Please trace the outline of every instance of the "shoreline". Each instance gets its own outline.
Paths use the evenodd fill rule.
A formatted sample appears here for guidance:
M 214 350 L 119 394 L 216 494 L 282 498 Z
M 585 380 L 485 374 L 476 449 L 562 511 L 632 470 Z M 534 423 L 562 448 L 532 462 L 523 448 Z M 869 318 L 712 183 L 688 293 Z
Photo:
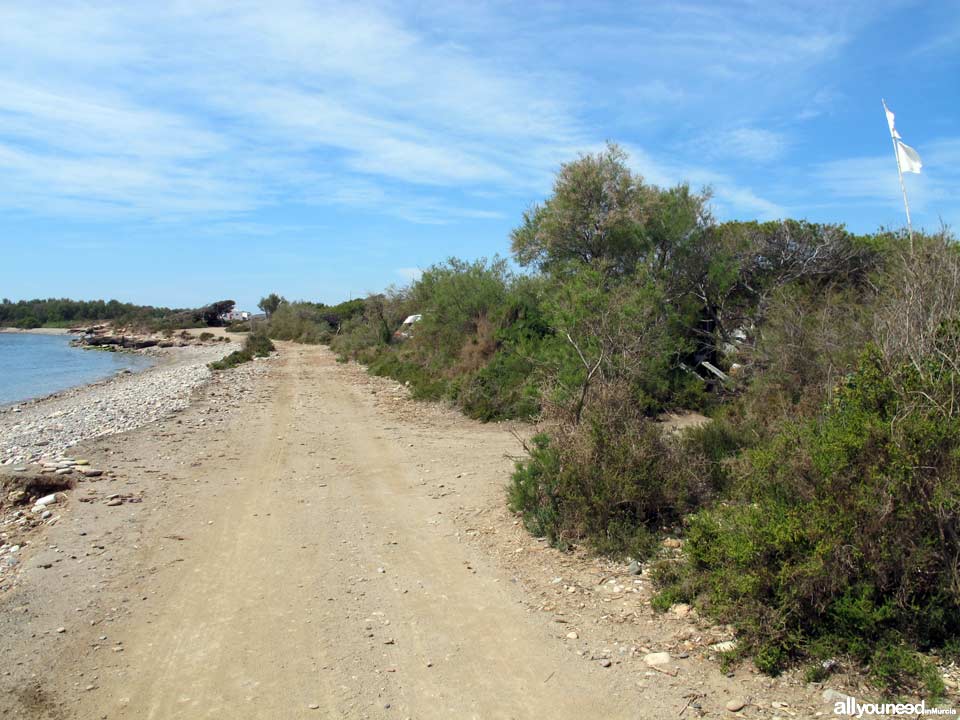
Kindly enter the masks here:
M 151 370 L 164 362 L 164 358 L 156 357 L 156 353 L 125 349 L 112 352 L 122 352 L 150 359 L 152 364 L 136 369 L 124 368 L 102 376 L 92 380 L 67 387 L 45 394 L 10 401 L 0 402 L 0 416 L 16 407 L 33 405 L 86 387 L 99 385 L 110 381 L 120 376 L 130 374 L 138 374 Z M 25 330 L 13 328 L 0 328 L 0 334 L 26 334 L 61 337 L 67 335 L 79 337 L 79 334 L 59 329 L 37 329 Z M 101 349 L 73 346 L 75 350 L 85 351 L 89 349 Z
M 0 333 L 5 334 L 25 334 L 48 335 L 79 335 L 82 333 L 76 333 L 67 328 L 34 328 L 26 329 L 11 327 L 0 327 Z
M 223 357 L 233 349 L 230 344 L 165 348 L 143 354 L 156 360 L 155 364 L 140 371 L 120 372 L 108 377 L 62 390 L 40 397 L 0 406 L 0 466 L 25 464 L 61 455 L 77 444 L 93 439 L 124 432 L 172 415 L 187 407 L 194 390 L 207 383 L 213 374 L 206 365 Z
M 146 373 L 172 361 L 172 358 L 156 358 L 152 364 L 136 370 L 126 369 L 117 370 L 110 374 L 91 381 L 74 385 L 46 394 L 8 402 L 0 404 L 0 424 L 5 414 L 21 412 L 27 408 L 80 393 L 87 389 L 91 389 L 108 384 L 122 377 Z M 0 447 L 0 454 L 2 454 L 2 447 Z

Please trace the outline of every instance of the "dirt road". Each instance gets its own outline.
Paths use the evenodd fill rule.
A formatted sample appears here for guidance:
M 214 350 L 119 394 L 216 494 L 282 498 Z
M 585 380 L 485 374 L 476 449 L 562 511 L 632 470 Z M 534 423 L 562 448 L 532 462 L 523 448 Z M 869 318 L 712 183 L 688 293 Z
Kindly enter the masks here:
M 345 384 L 340 369 L 324 349 L 291 347 L 283 355 L 256 403 L 214 435 L 215 448 L 227 448 L 237 459 L 215 466 L 191 461 L 175 481 L 181 497 L 144 528 L 143 543 L 120 582 L 131 588 L 135 612 L 111 622 L 108 637 L 97 627 L 72 630 L 62 649 L 80 686 L 67 714 L 79 718 L 483 717 L 534 717 L 635 716 L 591 675 L 563 660 L 561 648 L 527 614 L 509 580 L 484 570 L 447 516 L 458 490 L 502 476 L 505 451 L 517 448 L 508 432 L 492 427 L 479 438 L 472 423 L 464 433 L 451 426 L 440 440 L 417 428 L 403 429 L 377 409 L 369 389 Z M 165 445 L 156 455 L 204 456 L 203 449 L 180 437 L 180 447 Z M 145 457 L 157 439 L 144 435 Z
M 619 713 L 605 692 L 577 670 L 563 669 L 509 593 L 493 578 L 470 572 L 471 551 L 457 542 L 452 529 L 426 491 L 424 470 L 451 483 L 466 467 L 432 464 L 412 436 L 404 444 L 337 374 L 329 354 L 299 349 L 288 354 L 264 411 L 221 441 L 243 450 L 232 472 L 239 478 L 231 489 L 198 509 L 190 526 L 174 523 L 178 531 L 192 536 L 183 560 L 154 580 L 156 614 L 121 629 L 127 646 L 122 669 L 102 678 L 100 690 L 83 703 L 82 717 L 123 709 L 121 716 L 142 718 L 203 717 L 308 717 L 317 713 L 325 717 L 360 716 L 387 708 L 399 717 L 501 717 L 520 716 L 581 717 L 602 707 L 607 718 Z M 559 667 L 556 685 L 543 683 Z
M 117 477 L 108 487 L 80 486 L 16 591 L 0 601 L 0 654 L 8 659 L 0 708 L 14 717 L 89 718 L 641 718 L 722 713 L 725 701 L 739 696 L 759 713 L 766 695 L 796 703 L 792 689 L 745 673 L 725 678 L 713 663 L 685 650 L 718 640 L 697 635 L 688 620 L 652 616 L 643 579 L 626 577 L 623 568 L 558 554 L 527 535 L 503 509 L 503 490 L 518 443 L 504 426 L 478 424 L 437 406 L 410 403 L 396 383 L 368 378 L 357 368 L 337 364 L 324 348 L 287 346 L 239 400 L 227 374 L 176 420 L 85 447 L 95 462 L 112 463 Z M 645 652 L 670 649 L 672 665 L 653 669 L 642 662 Z M 89 501 L 110 492 L 141 500 L 115 509 Z

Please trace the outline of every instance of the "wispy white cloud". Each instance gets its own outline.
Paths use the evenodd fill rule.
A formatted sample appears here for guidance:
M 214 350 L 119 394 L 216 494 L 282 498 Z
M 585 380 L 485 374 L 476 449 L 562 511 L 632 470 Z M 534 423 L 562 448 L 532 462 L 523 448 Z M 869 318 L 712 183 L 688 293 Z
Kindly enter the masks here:
M 652 106 L 661 108 L 665 105 L 674 105 L 680 103 L 689 96 L 677 83 L 669 83 L 660 78 L 629 85 L 621 92 L 623 100 L 648 111 Z
M 275 4 L 191 2 L 164 8 L 109 3 L 86 15 L 86 4 L 0 11 L 8 60 L 18 50 L 18 72 L 0 70 L 0 158 L 6 177 L 2 184 L 20 189 L 0 202 L 52 212 L 88 203 L 88 213 L 131 212 L 165 216 L 183 212 L 232 213 L 252 210 L 291 195 L 317 203 L 373 206 L 417 222 L 441 222 L 450 217 L 494 217 L 495 211 L 481 207 L 447 207 L 435 197 L 414 198 L 414 186 L 465 187 L 482 185 L 530 192 L 540 181 L 544 169 L 526 161 L 519 149 L 526 145 L 546 146 L 574 138 L 581 131 L 561 101 L 516 73 L 493 67 L 458 49 L 427 40 L 394 17 L 359 5 L 281 0 Z M 42 25 L 56 38 L 71 32 L 68 47 L 48 45 L 21 28 Z M 167 52 L 174 43 L 182 52 Z
M 802 122 L 835 112 L 837 106 L 843 99 L 842 93 L 831 87 L 821 87 L 806 96 L 798 98 L 798 105 L 796 110 L 795 119 Z
M 502 218 L 502 198 L 532 200 L 548 192 L 555 168 L 617 132 L 604 121 L 612 97 L 624 124 L 633 113 L 661 127 L 682 112 L 692 118 L 684 135 L 710 138 L 696 143 L 635 141 L 636 165 L 659 185 L 684 180 L 713 187 L 718 208 L 729 214 L 781 215 L 785 209 L 746 177 L 752 164 L 779 162 L 791 151 L 795 139 L 762 117 L 799 88 L 814 108 L 826 103 L 807 72 L 837 57 L 874 8 L 866 2 L 806 5 L 741 0 L 728 4 L 683 2 L 632 10 L 619 4 L 580 7 L 543 3 L 532 14 L 510 4 L 401 6 L 326 0 L 233 0 L 178 0 L 172 3 L 62 1 L 0 6 L 0 207 L 75 217 L 139 217 L 155 222 L 195 216 L 220 223 L 285 203 L 363 209 L 425 224 Z M 743 86 L 735 104 L 721 101 Z M 732 157 L 749 162 L 731 169 Z
M 749 187 L 743 185 L 730 175 L 701 166 L 689 164 L 662 162 L 655 159 L 642 148 L 630 145 L 626 147 L 630 154 L 632 167 L 643 176 L 646 181 L 661 186 L 670 186 L 680 183 L 688 183 L 695 189 L 708 188 L 712 191 L 714 209 L 721 218 L 736 218 L 755 217 L 765 220 L 779 219 L 788 215 L 786 209 L 774 201 L 765 198 Z
M 752 127 L 738 127 L 726 129 L 716 129 L 687 144 L 689 148 L 704 158 L 713 160 L 722 159 L 752 163 L 767 163 L 780 159 L 785 153 L 789 145 L 787 137 L 782 133 L 762 128 Z
M 896 162 L 891 148 L 890 154 L 865 157 L 847 158 L 820 164 L 814 168 L 813 177 L 817 187 L 821 188 L 825 196 L 841 201 L 852 201 L 884 209 L 895 214 L 902 210 L 902 196 L 896 169 Z M 960 183 L 960 138 L 943 138 L 923 144 L 921 149 L 924 166 L 922 174 L 904 174 L 904 180 L 911 208 L 919 223 L 933 226 L 942 219 L 949 223 L 960 221 L 955 202 L 956 189 Z
M 0 78 L 0 127 L 5 135 L 27 144 L 39 144 L 70 155 L 93 154 L 133 157 L 149 160 L 171 159 L 183 161 L 210 156 L 228 149 L 227 141 L 216 133 L 202 128 L 183 116 L 171 112 L 132 105 L 121 95 L 115 92 L 105 93 L 96 88 L 55 89 L 49 85 L 44 88 Z
M 841 159 L 820 164 L 815 171 L 815 177 L 826 194 L 834 198 L 866 200 L 888 204 L 895 204 L 900 201 L 900 192 L 894 159 L 892 155 Z

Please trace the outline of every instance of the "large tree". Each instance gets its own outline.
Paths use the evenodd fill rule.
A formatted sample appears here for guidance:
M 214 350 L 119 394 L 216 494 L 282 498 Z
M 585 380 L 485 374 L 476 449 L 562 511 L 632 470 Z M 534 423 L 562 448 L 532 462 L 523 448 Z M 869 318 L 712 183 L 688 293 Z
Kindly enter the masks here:
M 610 144 L 598 154 L 583 155 L 578 159 L 562 166 L 554 185 L 552 196 L 524 213 L 523 223 L 511 233 L 513 252 L 520 265 L 534 265 L 547 272 L 571 261 L 591 264 L 603 264 L 615 271 L 624 273 L 632 271 L 646 244 L 644 221 L 652 206 L 658 203 L 659 191 L 644 184 L 641 177 L 632 173 L 628 166 L 626 153 L 616 145 Z

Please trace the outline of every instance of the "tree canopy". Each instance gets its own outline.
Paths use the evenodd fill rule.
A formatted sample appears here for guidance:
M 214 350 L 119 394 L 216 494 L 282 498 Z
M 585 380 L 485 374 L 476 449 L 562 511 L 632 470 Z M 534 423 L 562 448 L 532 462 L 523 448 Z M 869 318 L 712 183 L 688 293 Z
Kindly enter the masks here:
M 285 298 L 275 293 L 270 293 L 259 301 L 258 306 L 269 318 L 278 308 L 282 304 L 287 302 Z

